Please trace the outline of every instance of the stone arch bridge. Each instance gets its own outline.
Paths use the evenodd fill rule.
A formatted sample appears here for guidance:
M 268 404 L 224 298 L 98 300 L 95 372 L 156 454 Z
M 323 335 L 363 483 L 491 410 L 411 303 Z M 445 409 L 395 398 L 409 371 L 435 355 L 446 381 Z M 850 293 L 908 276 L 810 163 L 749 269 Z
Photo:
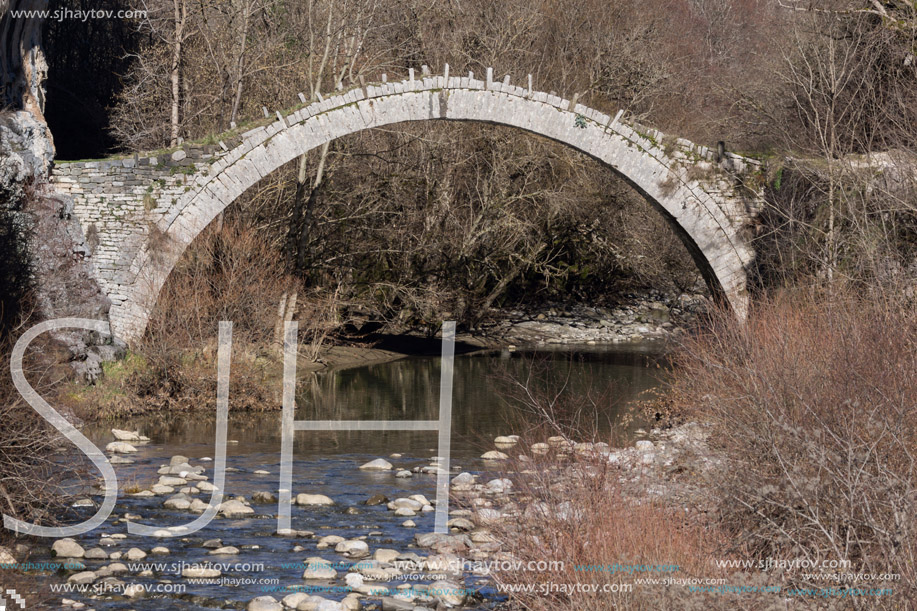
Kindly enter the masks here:
M 113 334 L 129 343 L 142 335 L 166 279 L 188 245 L 222 211 L 249 188 L 282 165 L 331 140 L 363 130 L 401 122 L 425 120 L 475 121 L 510 126 L 560 142 L 596 159 L 625 179 L 671 222 L 691 254 L 712 292 L 726 301 L 741 318 L 747 310 L 747 271 L 754 255 L 750 245 L 751 225 L 760 207 L 758 162 L 728 153 L 719 153 L 622 120 L 623 111 L 612 117 L 557 95 L 533 91 L 529 75 L 528 86 L 512 86 L 508 76 L 498 82 L 489 68 L 484 80 L 468 76 L 450 76 L 447 65 L 443 75 L 432 76 L 426 68 L 418 79 L 412 70 L 404 81 L 366 84 L 308 104 L 302 94 L 299 108 L 269 116 L 250 131 L 226 133 L 217 145 L 190 145 L 162 154 L 56 164 L 51 179 L 55 188 L 74 199 L 74 209 L 90 247 L 90 260 L 100 285 L 112 302 L 109 314 Z

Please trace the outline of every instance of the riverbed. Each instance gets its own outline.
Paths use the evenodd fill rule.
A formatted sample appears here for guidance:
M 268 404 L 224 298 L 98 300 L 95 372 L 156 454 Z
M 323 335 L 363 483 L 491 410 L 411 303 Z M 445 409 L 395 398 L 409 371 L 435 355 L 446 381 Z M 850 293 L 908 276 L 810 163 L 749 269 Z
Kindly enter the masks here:
M 96 609 L 188 609 L 243 608 L 256 597 L 270 595 L 279 601 L 295 588 L 314 587 L 314 594 L 335 602 L 345 599 L 348 573 L 360 572 L 366 583 L 396 592 L 437 581 L 432 571 L 377 573 L 379 552 L 424 556 L 430 552 L 418 546 L 417 536 L 433 530 L 432 500 L 411 515 L 393 510 L 385 503 L 367 505 L 369 499 L 435 499 L 437 436 L 435 431 L 396 431 L 296 432 L 292 494 L 326 495 L 334 504 L 292 507 L 292 536 L 277 536 L 277 501 L 265 502 L 277 495 L 280 464 L 280 412 L 233 414 L 231 395 L 225 499 L 237 498 L 253 511 L 243 516 L 217 517 L 205 529 L 192 535 L 162 538 L 127 535 L 124 516 L 166 530 L 190 522 L 197 515 L 187 509 L 165 508 L 162 503 L 177 496 L 206 503 L 211 496 L 194 479 L 149 491 L 163 477 L 175 477 L 163 466 L 180 463 L 203 469 L 201 476 L 213 481 L 214 418 L 200 413 L 154 417 L 88 426 L 84 431 L 101 449 L 114 440 L 111 428 L 136 431 L 150 440 L 130 443 L 137 451 L 116 454 L 131 463 L 115 465 L 122 490 L 114 513 L 100 529 L 75 538 L 78 545 L 97 559 L 80 558 L 89 583 L 101 589 L 100 583 L 141 584 L 151 591 L 128 600 L 117 587 L 109 595 L 72 594 L 65 597 Z M 575 397 L 595 397 L 604 408 L 592 424 L 593 440 L 621 446 L 632 443 L 643 422 L 637 417 L 627 417 L 636 402 L 660 384 L 658 348 L 649 343 L 624 346 L 568 346 L 555 350 L 502 350 L 461 355 L 455 359 L 451 456 L 452 476 L 467 471 L 485 481 L 500 476 L 501 461 L 480 458 L 494 449 L 493 438 L 518 433 L 538 419 L 511 399 L 521 389 L 556 388 L 562 384 Z M 306 374 L 298 380 L 296 420 L 432 420 L 438 417 L 440 364 L 439 358 L 410 358 L 367 366 Z M 489 609 L 501 602 L 485 575 L 466 573 L 450 577 L 469 591 L 466 608 Z M 365 542 L 369 553 L 363 557 L 336 552 L 337 543 L 321 545 L 327 535 Z M 219 577 L 196 583 L 182 573 L 183 566 L 221 563 Z M 322 579 L 303 579 L 306 558 L 322 558 L 337 572 Z M 380 457 L 392 465 L 392 470 L 364 471 L 359 466 Z M 362 596 L 363 608 L 382 607 L 381 596 Z M 369 570 L 352 569 L 355 564 L 378 558 Z M 53 560 L 49 550 L 38 550 L 32 559 Z M 110 573 L 106 568 L 121 563 L 129 570 Z M 235 548 L 221 554 L 212 553 L 219 547 Z M 91 506 L 76 510 L 88 517 Z M 410 604 L 424 606 L 423 595 Z M 66 579 L 79 570 L 59 574 Z M 388 609 L 398 598 L 388 597 Z

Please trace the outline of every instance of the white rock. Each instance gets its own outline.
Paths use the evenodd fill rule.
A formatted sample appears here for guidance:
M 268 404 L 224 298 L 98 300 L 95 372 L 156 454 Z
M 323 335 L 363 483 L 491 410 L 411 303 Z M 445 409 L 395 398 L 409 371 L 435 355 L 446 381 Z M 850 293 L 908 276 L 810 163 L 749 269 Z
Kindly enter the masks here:
M 136 447 L 135 447 L 129 443 L 120 441 L 115 441 L 117 442 L 112 442 L 106 445 L 106 451 L 114 453 L 134 453 L 138 451 Z
M 499 447 L 510 447 L 514 445 L 518 442 L 518 438 L 514 439 L 513 437 L 505 436 L 499 436 L 494 439 L 494 444 Z
M 239 549 L 233 546 L 224 546 L 212 550 L 207 554 L 212 555 L 237 555 L 241 552 Z
M 141 437 L 137 431 L 131 431 L 116 429 L 112 428 L 111 432 L 115 439 L 119 441 L 132 442 L 137 442 L 142 441 Z
M 341 542 L 345 541 L 345 538 L 337 535 L 328 535 L 320 538 L 317 544 L 317 549 L 325 549 L 329 547 L 335 546 Z
M 83 571 L 73 574 L 67 578 L 68 583 L 79 584 L 89 584 L 93 582 L 97 579 L 96 573 L 91 571 Z
M 392 469 L 393 465 L 387 461 L 381 458 L 376 459 L 366 463 L 359 467 L 362 470 L 387 471 Z
M 650 452 L 654 451 L 655 447 L 652 441 L 646 440 L 640 440 L 635 443 L 635 447 L 638 452 Z
M 295 501 L 297 505 L 333 505 L 334 501 L 327 496 L 320 494 L 313 494 L 301 493 L 296 495 Z
M 234 499 L 222 502 L 219 506 L 218 513 L 228 517 L 247 515 L 255 513 L 254 510 L 238 500 Z
M 403 470 L 398 470 L 395 475 L 396 478 L 409 478 L 414 476 L 411 472 L 412 471 L 401 469 Z
M 347 586 L 354 589 L 358 588 L 362 586 L 364 582 L 363 577 L 357 573 L 348 573 L 345 578 L 345 582 Z
M 511 480 L 504 478 L 499 478 L 489 481 L 484 488 L 489 492 L 494 493 L 504 493 L 514 486 Z
M 132 548 L 124 554 L 124 558 L 129 561 L 136 561 L 144 559 L 148 555 L 138 548 Z
M 384 563 L 390 563 L 397 559 L 401 552 L 393 549 L 380 548 L 375 551 L 373 555 L 373 559 L 379 562 Z
M 328 580 L 334 580 L 337 576 L 337 571 L 333 569 L 330 562 L 319 557 L 310 557 L 305 560 L 306 568 L 302 576 L 303 579 Z
M 365 541 L 359 540 L 346 540 L 339 543 L 335 546 L 335 552 L 342 554 L 350 558 L 361 558 L 369 555 L 369 546 Z
M 85 556 L 85 551 L 73 538 L 64 538 L 54 542 L 52 549 L 53 554 L 58 557 L 71 558 L 81 558 Z
M 205 578 L 216 578 L 221 576 L 221 571 L 217 569 L 205 567 L 187 567 L 182 570 L 182 577 L 198 579 Z
M 483 454 L 480 458 L 487 460 L 505 460 L 509 458 L 507 454 L 499 451 L 488 451 Z

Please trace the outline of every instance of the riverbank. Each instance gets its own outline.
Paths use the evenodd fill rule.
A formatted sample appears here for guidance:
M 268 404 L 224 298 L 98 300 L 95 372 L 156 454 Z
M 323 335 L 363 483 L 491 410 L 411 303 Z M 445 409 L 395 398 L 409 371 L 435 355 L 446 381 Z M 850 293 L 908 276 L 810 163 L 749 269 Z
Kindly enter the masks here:
M 550 346 L 591 345 L 623 345 L 658 341 L 661 350 L 665 342 L 674 338 L 704 310 L 706 302 L 701 294 L 668 295 L 652 292 L 623 295 L 619 306 L 608 308 L 555 304 L 528 310 L 495 310 L 487 321 L 474 328 L 460 330 L 456 337 L 455 350 L 457 355 L 486 350 L 511 350 Z M 75 380 L 60 391 L 59 402 L 77 418 L 84 421 L 107 420 L 157 413 L 179 413 L 211 408 L 216 376 L 216 346 L 212 344 L 198 349 L 190 348 L 179 354 L 169 352 L 129 353 L 124 359 L 103 364 L 103 375 L 91 386 Z M 300 352 L 296 370 L 301 374 L 356 368 L 411 357 L 435 357 L 441 353 L 441 338 L 406 330 L 402 333 L 370 333 L 357 337 L 339 336 Z M 280 346 L 251 346 L 236 342 L 233 347 L 231 387 L 234 400 L 233 409 L 239 411 L 271 411 L 280 409 L 283 368 Z

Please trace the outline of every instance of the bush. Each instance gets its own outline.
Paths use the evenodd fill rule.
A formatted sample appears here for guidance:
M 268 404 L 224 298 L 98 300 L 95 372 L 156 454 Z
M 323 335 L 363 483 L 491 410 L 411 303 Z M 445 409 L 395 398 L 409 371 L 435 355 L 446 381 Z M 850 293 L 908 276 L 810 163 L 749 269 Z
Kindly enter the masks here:
M 689 417 L 710 421 L 715 429 L 710 439 L 733 463 L 710 488 L 720 494 L 721 526 L 757 558 L 806 559 L 813 561 L 850 561 L 848 573 L 900 573 L 900 581 L 872 581 L 866 587 L 894 587 L 895 598 L 869 597 L 849 600 L 857 608 L 899 604 L 917 597 L 915 574 L 915 450 L 917 433 L 917 323 L 913 310 L 874 296 L 868 299 L 840 289 L 833 294 L 791 292 L 757 302 L 744 326 L 723 312 L 713 314 L 708 328 L 685 340 L 675 356 L 675 389 L 689 407 Z M 824 583 L 799 571 L 785 576 L 796 586 L 863 587 L 864 583 Z

